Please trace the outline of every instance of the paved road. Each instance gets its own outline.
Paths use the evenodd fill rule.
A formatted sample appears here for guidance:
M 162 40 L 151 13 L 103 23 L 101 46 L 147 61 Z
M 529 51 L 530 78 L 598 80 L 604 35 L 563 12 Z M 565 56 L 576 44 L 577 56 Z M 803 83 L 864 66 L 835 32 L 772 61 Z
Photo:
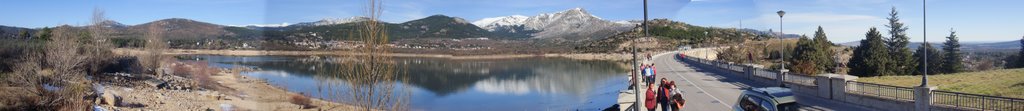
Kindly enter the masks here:
M 674 52 L 669 52 L 656 55 L 653 60 L 657 69 L 657 78 L 666 78 L 670 80 L 676 81 L 677 87 L 682 89 L 683 96 L 687 101 L 683 111 L 730 111 L 733 105 L 737 103 L 737 100 L 742 90 L 748 87 L 768 87 L 767 85 L 761 84 L 757 84 L 729 73 L 734 73 L 723 70 L 712 68 L 708 66 L 699 65 L 695 63 L 684 62 L 676 57 Z M 846 111 L 867 111 L 872 110 L 861 107 L 848 105 L 840 102 L 816 97 L 802 96 L 798 94 L 797 99 L 798 103 L 804 106 L 800 110 L 816 111 L 820 110 L 829 111 L 833 110 Z

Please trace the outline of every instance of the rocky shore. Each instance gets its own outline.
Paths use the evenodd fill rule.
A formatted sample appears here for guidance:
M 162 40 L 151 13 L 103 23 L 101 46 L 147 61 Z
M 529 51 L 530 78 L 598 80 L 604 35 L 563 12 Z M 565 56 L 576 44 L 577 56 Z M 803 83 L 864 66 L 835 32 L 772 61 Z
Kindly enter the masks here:
M 198 111 L 205 110 L 222 111 L 227 110 L 244 111 L 248 110 L 259 111 L 302 111 L 325 110 L 343 110 L 352 108 L 351 106 L 298 95 L 300 94 L 289 92 L 284 89 L 271 85 L 267 81 L 244 76 L 239 74 L 243 69 L 219 69 L 213 74 L 209 75 L 208 84 L 196 79 L 172 75 L 164 75 L 159 79 L 130 82 L 126 85 L 118 85 L 110 84 L 93 86 L 102 88 L 102 93 L 97 101 L 100 105 L 95 108 L 115 111 L 119 110 L 142 111 L 169 111 L 173 110 L 186 111 Z M 168 79 L 174 77 L 178 77 L 180 80 Z M 148 82 L 150 81 L 162 81 L 160 82 Z

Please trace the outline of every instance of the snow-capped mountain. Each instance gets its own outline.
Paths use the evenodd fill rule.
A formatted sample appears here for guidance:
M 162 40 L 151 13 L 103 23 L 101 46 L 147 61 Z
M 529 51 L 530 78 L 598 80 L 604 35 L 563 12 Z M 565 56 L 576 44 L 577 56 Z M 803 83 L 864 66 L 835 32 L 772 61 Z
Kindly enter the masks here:
M 274 27 L 285 27 L 290 25 L 292 24 L 286 23 L 281 23 L 277 24 L 256 24 L 240 25 L 227 25 L 230 26 L 239 27 L 256 28 Z
M 622 24 L 604 20 L 596 16 L 590 14 L 580 7 L 571 9 L 555 13 L 546 13 L 531 17 L 516 16 L 512 16 L 489 18 L 478 20 L 474 24 L 495 33 L 507 33 L 513 35 L 528 35 L 534 38 L 547 39 L 557 39 L 574 41 L 579 40 L 587 40 L 599 38 L 604 38 L 629 29 L 632 25 Z
M 615 21 L 615 23 L 626 25 L 640 25 L 644 22 L 641 20 L 622 20 L 620 21 Z
M 523 25 L 525 22 L 529 17 L 521 15 L 513 15 L 511 16 L 510 16 L 486 18 L 476 21 L 473 22 L 473 24 L 478 26 L 489 31 L 495 31 L 496 28 L 503 26 L 508 26 Z
M 319 26 L 326 25 L 343 24 L 347 23 L 360 22 L 370 20 L 370 18 L 364 17 L 352 17 L 350 18 L 331 18 L 323 19 L 318 21 L 312 22 L 307 22 L 295 24 L 293 25 L 306 26 Z

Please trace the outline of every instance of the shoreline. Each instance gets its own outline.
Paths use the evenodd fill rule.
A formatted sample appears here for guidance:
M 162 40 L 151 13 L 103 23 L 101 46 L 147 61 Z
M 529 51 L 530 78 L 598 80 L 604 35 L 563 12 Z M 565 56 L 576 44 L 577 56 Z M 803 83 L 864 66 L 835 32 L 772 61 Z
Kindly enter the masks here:
M 128 86 L 130 87 L 110 85 L 104 86 L 105 92 L 113 94 L 120 98 L 117 107 L 106 105 L 101 105 L 102 108 L 110 110 L 222 110 L 226 107 L 233 110 L 286 110 L 297 111 L 336 110 L 345 110 L 354 109 L 353 105 L 323 100 L 307 94 L 305 96 L 310 102 L 311 108 L 303 108 L 303 106 L 292 103 L 293 97 L 299 93 L 289 91 L 285 88 L 274 85 L 265 80 L 246 76 L 240 73 L 247 69 L 227 68 L 214 68 L 220 70 L 213 74 L 209 75 L 209 80 L 214 84 L 227 89 L 220 88 L 201 90 L 186 90 L 158 89 L 153 87 L 139 86 Z M 199 81 L 191 78 L 187 78 L 188 80 Z
M 579 60 L 597 60 L 620 61 L 627 61 L 632 59 L 629 53 L 559 53 L 537 54 L 500 54 L 478 55 L 461 55 L 439 54 L 424 54 L 402 53 L 389 53 L 388 56 L 397 57 L 420 57 L 435 58 L 458 59 L 472 60 L 477 59 L 505 59 L 520 58 L 543 57 L 560 57 Z M 287 56 L 324 55 L 338 55 L 343 56 L 364 55 L 366 54 L 347 51 L 283 51 L 261 50 L 218 50 L 196 49 L 170 49 L 162 54 L 175 55 L 214 55 L 237 56 L 257 56 L 276 55 Z M 118 48 L 113 50 L 112 50 L 115 54 L 128 55 L 135 55 L 145 53 L 139 49 Z M 657 51 L 653 52 L 644 52 L 649 53 L 665 52 L 663 51 Z

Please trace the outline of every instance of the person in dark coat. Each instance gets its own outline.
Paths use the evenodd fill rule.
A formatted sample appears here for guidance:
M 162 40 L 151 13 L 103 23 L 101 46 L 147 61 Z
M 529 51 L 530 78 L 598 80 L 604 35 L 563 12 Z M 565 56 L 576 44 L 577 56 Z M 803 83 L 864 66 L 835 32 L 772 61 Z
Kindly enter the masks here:
M 662 108 L 662 111 L 668 111 L 669 109 L 669 87 L 666 86 L 669 85 L 666 78 L 661 78 L 661 82 L 660 80 L 661 85 L 659 85 L 657 99 L 658 104 L 660 104 Z

